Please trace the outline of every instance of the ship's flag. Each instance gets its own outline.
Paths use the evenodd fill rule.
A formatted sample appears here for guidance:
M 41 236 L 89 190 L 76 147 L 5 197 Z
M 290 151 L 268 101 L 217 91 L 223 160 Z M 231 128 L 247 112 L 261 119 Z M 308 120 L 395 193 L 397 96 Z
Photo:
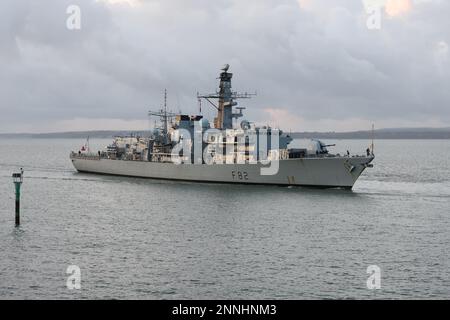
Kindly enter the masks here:
M 81 147 L 81 151 L 89 151 L 89 136 L 88 136 L 86 141 L 84 145 Z

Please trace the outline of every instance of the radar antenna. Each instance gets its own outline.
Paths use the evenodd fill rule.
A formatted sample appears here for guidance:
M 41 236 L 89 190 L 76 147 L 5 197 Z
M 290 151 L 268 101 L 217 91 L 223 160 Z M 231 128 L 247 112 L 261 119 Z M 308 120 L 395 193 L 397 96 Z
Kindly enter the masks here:
M 197 94 L 197 99 L 204 99 L 210 103 L 218 111 L 217 116 L 214 120 L 214 126 L 218 129 L 233 129 L 233 119 L 242 116 L 243 107 L 238 108 L 239 113 L 233 113 L 232 107 L 239 104 L 233 100 L 242 99 L 248 99 L 257 94 L 255 93 L 240 93 L 231 91 L 231 81 L 233 74 L 228 72 L 230 66 L 227 64 L 220 70 L 224 71 L 220 75 L 220 81 L 219 90 L 212 94 Z M 211 101 L 211 99 L 218 99 L 218 105 Z
M 160 121 L 162 124 L 163 135 L 166 143 L 168 143 L 168 124 L 169 120 L 172 120 L 175 116 L 176 118 L 176 113 L 170 112 L 167 111 L 167 89 L 165 89 L 164 94 L 164 107 L 161 109 L 157 111 L 148 111 L 148 116 L 150 117 L 154 116 L 159 117 Z

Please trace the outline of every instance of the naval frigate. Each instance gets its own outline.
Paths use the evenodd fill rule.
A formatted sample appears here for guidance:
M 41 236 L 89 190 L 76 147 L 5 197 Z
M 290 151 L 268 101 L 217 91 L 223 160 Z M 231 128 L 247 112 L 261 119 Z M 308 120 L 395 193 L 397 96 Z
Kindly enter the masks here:
M 238 121 L 243 115 L 244 107 L 238 106 L 237 100 L 249 98 L 255 94 L 233 92 L 231 84 L 233 74 L 229 72 L 229 65 L 225 65 L 220 74 L 219 90 L 212 94 L 197 94 L 198 102 L 206 101 L 218 111 L 212 124 L 201 115 L 176 114 L 167 111 L 167 91 L 164 96 L 164 107 L 158 111 L 149 111 L 148 116 L 158 116 L 161 123 L 145 136 L 115 136 L 113 143 L 102 150 L 95 152 L 84 146 L 80 151 L 71 151 L 70 158 L 75 168 L 78 172 L 112 175 L 197 182 L 275 185 L 351 189 L 362 172 L 367 168 L 372 167 L 374 156 L 372 143 L 363 155 L 335 154 L 328 151 L 329 146 L 317 139 L 310 139 L 305 148 L 289 148 L 292 137 L 281 130 L 267 126 L 259 126 L 247 120 Z

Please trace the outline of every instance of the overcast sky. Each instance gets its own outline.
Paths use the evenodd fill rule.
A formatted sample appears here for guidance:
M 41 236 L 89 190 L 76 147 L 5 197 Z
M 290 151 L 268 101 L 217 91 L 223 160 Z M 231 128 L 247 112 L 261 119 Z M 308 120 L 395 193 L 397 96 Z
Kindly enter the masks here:
M 279 126 L 287 130 L 312 131 L 338 131 L 369 129 L 373 122 L 377 127 L 450 126 L 450 1 L 442 0 L 140 0 L 0 0 L 0 132 L 40 132 L 97 129 L 145 129 L 149 123 L 146 114 L 149 109 L 157 109 L 162 105 L 164 88 L 168 88 L 170 109 L 187 113 L 198 113 L 196 92 L 214 92 L 218 85 L 217 78 L 219 70 L 226 62 L 234 74 L 233 90 L 259 93 L 256 98 L 242 101 L 248 120 Z M 68 5 L 78 5 L 81 10 L 81 30 L 69 30 L 66 25 Z M 366 26 L 370 17 L 365 6 L 375 4 L 381 7 L 380 29 L 371 30 Z M 215 111 L 204 103 L 204 115 L 212 117 Z

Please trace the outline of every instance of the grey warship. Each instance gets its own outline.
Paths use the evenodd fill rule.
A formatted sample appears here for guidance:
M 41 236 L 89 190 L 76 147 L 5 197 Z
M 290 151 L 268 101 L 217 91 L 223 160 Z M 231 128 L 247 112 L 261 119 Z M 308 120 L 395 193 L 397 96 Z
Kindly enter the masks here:
M 229 72 L 229 64 L 221 70 L 219 90 L 212 94 L 197 95 L 199 101 L 206 101 L 218 111 L 212 124 L 201 115 L 176 114 L 167 111 L 167 95 L 165 91 L 164 108 L 158 111 L 149 111 L 149 116 L 158 116 L 161 124 L 155 127 L 148 136 L 123 136 L 115 137 L 113 143 L 104 150 L 92 152 L 87 148 L 71 152 L 70 158 L 77 172 L 184 181 L 218 183 L 249 184 L 351 189 L 363 171 L 371 166 L 374 158 L 373 142 L 364 155 L 336 154 L 330 153 L 326 144 L 316 139 L 311 139 L 305 148 L 288 148 L 293 138 L 281 130 L 267 126 L 259 126 L 247 120 L 238 121 L 243 115 L 244 107 L 238 106 L 237 100 L 250 98 L 253 94 L 233 92 L 231 84 L 233 74 Z

